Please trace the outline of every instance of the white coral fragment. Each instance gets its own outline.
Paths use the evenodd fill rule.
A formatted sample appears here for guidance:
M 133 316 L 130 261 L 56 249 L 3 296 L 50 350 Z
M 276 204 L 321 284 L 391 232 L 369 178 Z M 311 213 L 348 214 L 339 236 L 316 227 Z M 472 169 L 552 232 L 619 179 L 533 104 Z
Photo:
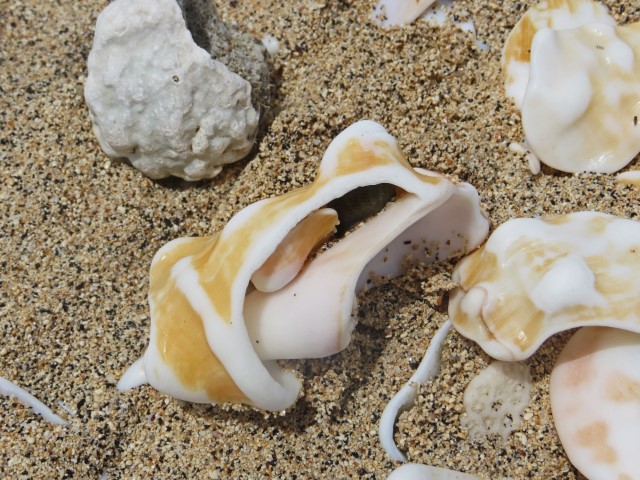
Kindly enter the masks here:
M 40 415 L 48 422 L 55 425 L 66 425 L 66 421 L 57 415 L 48 407 L 34 396 L 14 383 L 7 379 L 0 377 L 0 395 L 5 396 L 13 396 L 25 405 L 32 408 L 34 412 Z
M 251 150 L 257 130 L 259 115 L 251 103 L 251 87 L 248 82 L 211 57 L 206 51 L 196 45 L 175 0 L 115 0 L 99 15 L 96 25 L 93 46 L 88 59 L 88 75 L 85 87 L 85 95 L 94 132 L 104 152 L 111 157 L 127 157 L 134 166 L 152 178 L 157 179 L 173 175 L 188 180 L 197 180 L 213 177 L 219 173 L 222 165 L 241 159 Z
M 494 361 L 470 382 L 465 390 L 463 399 L 466 415 L 461 423 L 468 429 L 471 438 L 484 438 L 495 434 L 501 436 L 504 440 L 521 422 L 521 415 L 529 403 L 532 384 L 529 368 L 525 363 Z
M 440 372 L 440 358 L 445 339 L 451 327 L 451 321 L 446 321 L 439 329 L 433 337 L 427 350 L 419 366 L 406 384 L 392 398 L 386 406 L 380 418 L 379 431 L 380 441 L 387 455 L 395 461 L 407 462 L 407 458 L 398 448 L 394 439 L 394 431 L 396 420 L 400 412 L 407 410 L 414 404 L 418 394 L 418 390 L 420 386 L 432 380 Z

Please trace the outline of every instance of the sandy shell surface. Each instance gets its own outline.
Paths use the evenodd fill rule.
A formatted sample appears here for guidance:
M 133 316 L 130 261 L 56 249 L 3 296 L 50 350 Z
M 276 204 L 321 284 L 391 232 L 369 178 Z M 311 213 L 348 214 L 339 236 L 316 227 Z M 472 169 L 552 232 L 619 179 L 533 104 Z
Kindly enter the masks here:
M 114 389 L 119 376 L 145 350 L 150 320 L 146 298 L 149 264 L 156 250 L 172 238 L 218 232 L 233 214 L 250 203 L 310 183 L 325 147 L 342 129 L 363 117 L 378 121 L 396 136 L 410 163 L 474 184 L 494 225 L 516 216 L 536 216 L 590 209 L 636 219 L 640 216 L 640 188 L 615 182 L 613 174 L 561 174 L 543 166 L 540 176 L 531 175 L 525 158 L 509 151 L 509 143 L 524 140 L 518 113 L 504 93 L 499 57 L 507 34 L 531 2 L 488 2 L 456 0 L 454 10 L 459 19 L 474 19 L 479 38 L 491 48 L 480 52 L 471 36 L 450 25 L 440 27 L 421 22 L 397 30 L 383 31 L 368 20 L 375 2 L 366 0 L 240 1 L 217 2 L 221 16 L 260 37 L 268 33 L 281 41 L 272 77 L 277 101 L 252 157 L 226 168 L 216 179 L 191 185 L 179 180 L 151 181 L 124 162 L 109 160 L 101 151 L 91 130 L 82 92 L 96 17 L 108 2 L 59 0 L 54 2 L 0 0 L 0 375 L 24 387 L 68 421 L 66 426 L 51 426 L 12 398 L 0 397 L 0 478 L 284 478 L 385 478 L 394 469 L 377 440 L 378 419 L 386 403 L 412 374 L 438 325 L 444 321 L 452 264 L 414 268 L 405 276 L 359 297 L 359 324 L 347 351 L 327 359 L 288 363 L 304 376 L 304 395 L 286 415 L 265 415 L 252 409 L 185 404 L 147 387 L 123 394 Z M 548 398 L 549 371 L 569 333 L 552 337 L 530 361 L 535 390 L 521 426 L 506 439 L 469 440 L 460 423 L 464 387 L 489 361 L 478 347 L 453 332 L 448 338 L 441 375 L 423 387 L 415 407 L 400 417 L 396 438 L 411 460 L 492 477 L 581 479 L 568 462 L 553 427 Z M 618 23 L 640 20 L 639 2 L 608 2 Z M 637 159 L 623 171 L 640 169 Z

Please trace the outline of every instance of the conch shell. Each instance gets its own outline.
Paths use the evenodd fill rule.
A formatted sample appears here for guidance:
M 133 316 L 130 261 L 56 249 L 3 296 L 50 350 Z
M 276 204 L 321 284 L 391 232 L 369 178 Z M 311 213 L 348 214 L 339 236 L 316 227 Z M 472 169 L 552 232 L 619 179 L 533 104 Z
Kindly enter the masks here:
M 281 369 L 274 359 L 320 357 L 339 352 L 348 345 L 356 320 L 351 316 L 356 293 L 382 279 L 401 274 L 409 261 L 427 262 L 465 253 L 476 247 L 488 233 L 488 221 L 481 212 L 477 192 L 469 184 L 454 184 L 440 175 L 412 168 L 402 155 L 393 137 L 375 122 L 361 120 L 333 139 L 322 160 L 314 183 L 281 196 L 258 201 L 237 213 L 218 236 L 176 239 L 160 249 L 152 261 L 149 298 L 151 313 L 150 343 L 145 355 L 126 372 L 117 387 L 128 389 L 147 382 L 159 390 L 183 400 L 205 403 L 241 403 L 276 412 L 294 404 L 301 387 L 294 373 Z M 340 199 L 359 188 L 380 185 L 386 199 L 391 184 L 394 197 L 377 215 L 362 219 L 359 227 L 325 247 L 317 248 L 332 232 L 343 214 Z
M 640 441 L 640 350 L 640 334 L 604 327 L 592 327 L 579 329 L 569 341 L 559 356 L 550 378 L 550 396 L 554 422 L 563 446 L 573 465 L 589 479 L 628 479 L 637 478 L 640 471 L 640 457 L 637 452 Z
M 640 333 L 640 222 L 594 212 L 580 212 L 543 219 L 513 219 L 496 228 L 483 247 L 460 261 L 454 270 L 453 277 L 460 285 L 450 296 L 449 314 L 455 328 L 463 335 L 475 341 L 491 356 L 500 360 L 522 360 L 530 356 L 545 339 L 559 331 L 581 326 L 608 326 Z

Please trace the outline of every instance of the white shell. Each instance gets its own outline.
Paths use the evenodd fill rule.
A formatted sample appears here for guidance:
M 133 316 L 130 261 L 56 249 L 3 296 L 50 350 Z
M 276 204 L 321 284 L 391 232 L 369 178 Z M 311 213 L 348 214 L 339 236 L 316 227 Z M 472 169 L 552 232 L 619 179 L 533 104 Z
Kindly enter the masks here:
M 547 0 L 529 9 L 511 32 L 503 49 L 502 62 L 507 96 L 511 97 L 520 110 L 527 144 L 537 159 L 558 170 L 575 173 L 585 171 L 607 173 L 616 172 L 632 160 L 640 150 L 640 127 L 638 123 L 640 108 L 640 30 L 639 24 L 617 27 L 605 6 L 590 0 Z
M 379 434 L 381 443 L 388 456 L 395 461 L 407 462 L 407 457 L 398 449 L 394 439 L 394 430 L 397 417 L 401 412 L 411 408 L 417 397 L 418 390 L 421 385 L 433 379 L 439 373 L 441 352 L 447 335 L 451 327 L 451 321 L 446 321 L 439 329 L 433 337 L 427 350 L 420 364 L 412 376 L 399 392 L 395 394 L 386 406 L 381 416 L 379 426 Z
M 457 472 L 447 469 L 436 467 L 412 463 L 408 463 L 399 467 L 390 474 L 387 478 L 387 480 L 474 480 L 478 480 L 482 477 L 476 475 Z
M 604 327 L 581 328 L 570 340 L 560 355 L 552 372 L 550 382 L 551 405 L 555 424 L 563 446 L 573 465 L 589 479 L 638 479 L 640 474 L 640 381 L 640 334 Z
M 531 355 L 545 339 L 557 332 L 580 326 L 610 326 L 640 333 L 640 222 L 594 212 L 580 212 L 543 219 L 516 219 L 508 221 L 496 229 L 483 247 L 460 261 L 454 270 L 453 277 L 460 285 L 450 296 L 449 314 L 455 327 L 460 333 L 477 342 L 492 357 L 502 360 L 522 360 Z
M 562 30 L 545 29 L 536 34 L 531 48 L 531 68 L 528 85 L 522 108 L 522 122 L 528 144 L 537 157 L 544 163 L 556 169 L 567 172 L 589 172 L 612 173 L 618 171 L 630 162 L 640 150 L 640 53 L 640 23 L 627 26 L 615 27 L 604 24 L 591 24 L 574 29 Z
M 556 29 L 569 29 L 592 23 L 602 23 L 615 26 L 615 21 L 609 14 L 606 7 L 600 3 L 590 0 L 544 0 L 531 7 L 516 24 L 508 36 L 503 49 L 501 62 L 505 81 L 506 95 L 512 99 L 518 108 L 521 110 L 529 80 L 532 41 L 537 32 L 547 28 Z
M 283 371 L 272 359 L 317 357 L 337 353 L 348 345 L 355 322 L 352 316 L 356 290 L 365 288 L 370 277 L 385 278 L 402 273 L 407 261 L 430 261 L 471 251 L 486 237 L 488 222 L 481 212 L 476 190 L 466 184 L 455 185 L 440 175 L 414 169 L 404 159 L 393 137 L 373 121 L 360 121 L 342 132 L 329 146 L 320 165 L 318 176 L 312 184 L 281 196 L 259 201 L 238 212 L 218 236 L 176 239 L 160 249 L 152 261 L 149 300 L 151 311 L 151 340 L 142 363 L 135 363 L 118 384 L 123 390 L 140 384 L 144 376 L 152 386 L 177 398 L 197 402 L 242 402 L 267 410 L 283 410 L 295 401 L 301 386 L 292 373 Z M 325 223 L 326 215 L 316 214 L 334 200 L 358 188 L 382 183 L 395 186 L 396 198 L 377 215 L 365 220 L 360 226 L 303 265 L 294 267 L 294 274 L 260 276 L 259 285 L 264 291 L 249 288 L 251 279 L 274 255 L 279 256 L 282 242 L 304 245 L 299 250 L 305 259 L 314 242 L 308 242 L 304 231 L 312 229 L 312 238 L 322 238 L 334 227 L 332 221 Z M 305 226 L 292 236 L 288 236 L 303 221 Z

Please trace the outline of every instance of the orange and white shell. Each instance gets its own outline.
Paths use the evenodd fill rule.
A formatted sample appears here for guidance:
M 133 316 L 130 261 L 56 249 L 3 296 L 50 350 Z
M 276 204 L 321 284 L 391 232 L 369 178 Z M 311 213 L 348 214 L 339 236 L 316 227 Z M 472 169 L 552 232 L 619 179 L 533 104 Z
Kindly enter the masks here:
M 218 235 L 200 238 L 179 238 L 162 247 L 151 262 L 149 301 L 151 312 L 150 344 L 145 354 L 125 374 L 117 386 L 125 390 L 146 383 L 176 398 L 201 403 L 241 403 L 276 412 L 292 405 L 300 392 L 300 383 L 293 372 L 282 370 L 275 359 L 320 357 L 339 352 L 348 345 L 356 321 L 352 316 L 356 292 L 365 289 L 371 280 L 401 275 L 408 261 L 428 262 L 466 253 L 480 244 L 488 232 L 488 221 L 481 212 L 476 190 L 468 184 L 454 184 L 440 175 L 412 168 L 402 155 L 394 138 L 375 122 L 361 120 L 334 138 L 322 159 L 315 182 L 278 197 L 262 200 L 239 211 Z M 316 246 L 331 235 L 342 214 L 328 204 L 364 186 L 391 184 L 396 196 L 378 214 L 365 219 L 356 229 L 313 256 Z
M 595 212 L 580 212 L 541 219 L 513 219 L 499 226 L 480 249 L 462 259 L 454 269 L 453 277 L 460 285 L 450 296 L 449 314 L 455 328 L 463 335 L 475 341 L 491 356 L 500 360 L 522 360 L 530 356 L 546 338 L 560 331 L 581 326 L 608 326 L 640 333 L 640 222 Z
M 636 479 L 640 473 L 640 457 L 638 450 L 640 443 L 640 345 L 640 334 L 606 327 L 594 327 L 579 329 L 569 341 L 559 356 L 550 378 L 550 397 L 554 422 L 562 444 L 573 465 L 588 479 Z
M 506 93 L 521 111 L 522 121 L 527 146 L 538 160 L 558 170 L 571 173 L 588 172 L 613 173 L 627 165 L 640 152 L 640 56 L 640 23 L 617 27 L 603 4 L 589 0 L 547 0 L 531 7 L 516 25 L 506 41 L 502 57 Z
M 505 83 L 506 93 L 515 103 L 518 109 L 522 109 L 524 99 L 529 79 L 532 43 L 536 34 L 543 29 L 553 29 L 557 30 L 576 28 L 586 24 L 597 23 L 615 25 L 615 20 L 609 14 L 606 7 L 600 3 L 590 0 L 544 0 L 530 7 L 510 32 L 503 49 L 501 61 Z

